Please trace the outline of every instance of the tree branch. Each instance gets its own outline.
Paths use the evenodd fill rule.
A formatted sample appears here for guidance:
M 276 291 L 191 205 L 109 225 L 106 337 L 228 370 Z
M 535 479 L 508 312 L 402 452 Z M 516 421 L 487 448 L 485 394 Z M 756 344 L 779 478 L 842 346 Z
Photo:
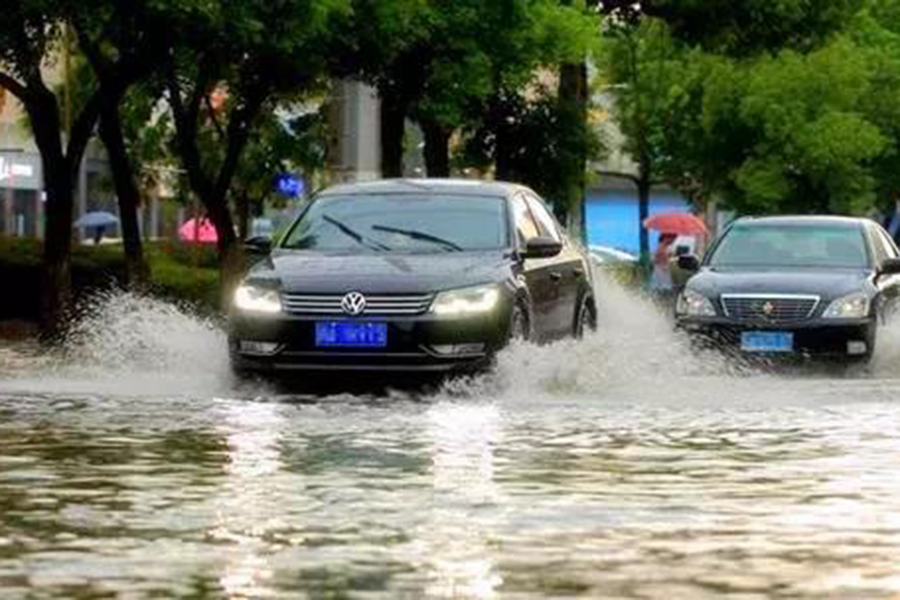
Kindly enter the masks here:
M 167 85 L 169 89 L 169 101 L 175 123 L 175 132 L 180 155 L 191 187 L 205 204 L 208 200 L 212 191 L 212 187 L 203 170 L 202 163 L 196 143 L 197 119 L 197 111 L 185 106 L 182 96 L 181 86 L 178 82 L 174 65 L 169 65 L 167 72 Z M 196 87 L 191 97 L 199 106 L 199 100 Z M 200 75 L 199 88 L 205 75 Z
M 217 196 L 223 196 L 227 192 L 243 151 L 247 143 L 252 122 L 256 117 L 263 103 L 264 94 L 254 90 L 249 92 L 242 106 L 236 109 L 228 123 L 227 152 L 219 172 L 215 187 Z
M 27 99 L 29 95 L 29 89 L 12 76 L 4 72 L 0 71 L 0 86 L 6 89 L 24 103 Z

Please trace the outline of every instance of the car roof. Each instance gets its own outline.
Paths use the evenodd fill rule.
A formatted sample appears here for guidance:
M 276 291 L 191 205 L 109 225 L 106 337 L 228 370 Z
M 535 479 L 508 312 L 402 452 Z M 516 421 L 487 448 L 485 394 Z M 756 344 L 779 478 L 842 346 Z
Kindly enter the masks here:
M 863 226 L 874 222 L 869 219 L 863 218 L 841 216 L 819 215 L 798 215 L 794 216 L 745 217 L 743 217 L 734 222 L 737 223 L 781 224 L 799 226 L 810 226 L 827 224 L 840 225 L 854 225 Z
M 515 192 L 529 189 L 521 185 L 505 182 L 462 179 L 419 179 L 406 178 L 402 179 L 385 179 L 336 185 L 319 192 L 318 196 L 343 195 L 361 195 L 423 193 L 439 193 L 457 196 L 486 196 L 507 197 Z

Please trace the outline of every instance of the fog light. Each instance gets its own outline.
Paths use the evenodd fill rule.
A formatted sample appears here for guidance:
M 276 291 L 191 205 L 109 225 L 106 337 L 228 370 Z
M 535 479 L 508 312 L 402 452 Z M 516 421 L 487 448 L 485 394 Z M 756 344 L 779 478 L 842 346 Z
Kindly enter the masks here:
M 863 341 L 847 341 L 847 353 L 850 355 L 861 355 L 866 353 L 868 349 L 867 343 Z
M 481 343 L 470 343 L 466 344 L 432 345 L 432 350 L 438 354 L 447 356 L 454 355 L 465 355 L 482 353 L 485 348 L 485 344 Z
M 275 354 L 279 347 L 279 343 L 269 342 L 245 341 L 241 341 L 239 344 L 239 348 L 241 352 L 246 354 L 267 355 Z

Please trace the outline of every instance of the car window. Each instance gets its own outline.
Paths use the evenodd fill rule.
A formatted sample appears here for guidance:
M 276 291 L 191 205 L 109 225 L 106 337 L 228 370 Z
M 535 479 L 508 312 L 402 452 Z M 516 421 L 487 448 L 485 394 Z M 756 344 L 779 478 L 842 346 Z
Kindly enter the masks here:
M 828 267 L 867 268 L 868 260 L 863 228 L 854 223 L 834 223 L 809 225 L 758 223 L 737 224 L 730 229 L 715 249 L 710 261 L 712 267 L 750 266 L 771 267 Z
M 557 241 L 562 241 L 555 221 L 547 209 L 543 202 L 534 196 L 527 194 L 526 196 L 527 202 L 537 223 L 542 236 L 551 238 Z
M 540 230 L 524 198 L 520 195 L 515 195 L 512 199 L 512 203 L 514 219 L 517 232 L 518 243 L 523 246 L 530 240 L 540 236 Z
M 421 254 L 460 251 L 485 251 L 509 247 L 505 203 L 502 197 L 404 193 L 378 195 L 372 194 L 324 196 L 315 201 L 290 230 L 281 247 L 327 253 L 408 253 Z
M 879 263 L 888 258 L 898 258 L 898 251 L 894 242 L 884 230 L 880 227 L 873 227 L 874 235 L 875 239 L 876 253 Z

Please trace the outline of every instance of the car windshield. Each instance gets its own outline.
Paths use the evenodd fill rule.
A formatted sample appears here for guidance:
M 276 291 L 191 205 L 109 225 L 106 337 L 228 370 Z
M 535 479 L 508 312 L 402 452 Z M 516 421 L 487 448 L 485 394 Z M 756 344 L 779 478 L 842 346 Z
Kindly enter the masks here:
M 323 197 L 314 202 L 294 226 L 282 244 L 284 248 L 310 250 L 327 253 L 411 253 L 415 254 L 495 250 L 508 246 L 504 200 L 500 197 L 405 194 L 385 195 L 355 195 Z
M 766 267 L 807 267 L 866 268 L 868 261 L 862 229 L 859 225 L 848 223 L 805 225 L 748 223 L 735 225 L 725 236 L 716 249 L 708 264 L 714 267 L 761 266 Z

